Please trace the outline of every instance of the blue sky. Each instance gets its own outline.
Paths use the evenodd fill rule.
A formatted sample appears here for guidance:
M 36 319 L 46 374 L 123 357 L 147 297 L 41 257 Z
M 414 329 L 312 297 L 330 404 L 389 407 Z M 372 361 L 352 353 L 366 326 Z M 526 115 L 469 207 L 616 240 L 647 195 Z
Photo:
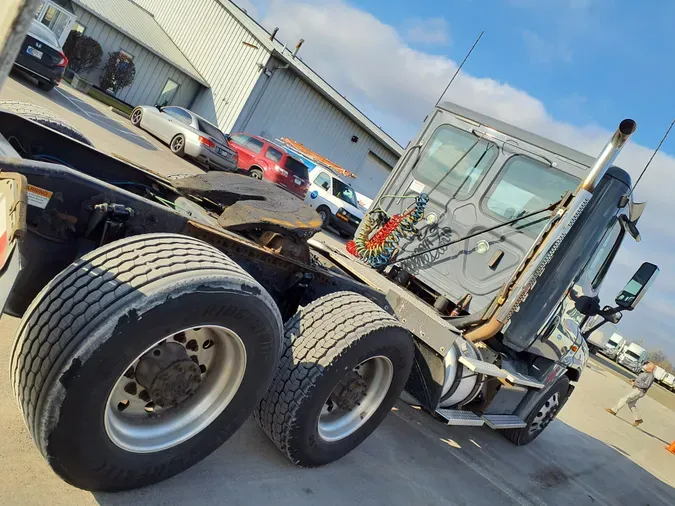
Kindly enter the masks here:
M 621 0 L 465 0 L 416 2 L 400 0 L 238 0 L 266 28 L 280 27 L 278 38 L 292 46 L 302 37 L 306 40 L 299 55 L 337 89 L 403 145 L 413 136 L 478 34 L 484 29 L 485 35 L 445 98 L 595 155 L 621 119 L 629 116 L 638 122 L 638 131 L 617 162 L 636 177 L 675 114 L 675 80 L 673 22 L 675 15 L 675 1 L 630 2 Z M 630 241 L 621 252 L 604 285 L 603 303 L 608 303 L 643 260 L 654 261 L 662 267 L 662 275 L 636 311 L 625 316 L 619 328 L 630 340 L 642 340 L 675 356 L 675 342 L 670 323 L 675 305 L 675 276 L 671 267 L 675 242 L 671 196 L 675 183 L 675 134 L 667 142 L 635 194 L 638 199 L 650 202 L 640 225 L 644 240 L 639 245 Z

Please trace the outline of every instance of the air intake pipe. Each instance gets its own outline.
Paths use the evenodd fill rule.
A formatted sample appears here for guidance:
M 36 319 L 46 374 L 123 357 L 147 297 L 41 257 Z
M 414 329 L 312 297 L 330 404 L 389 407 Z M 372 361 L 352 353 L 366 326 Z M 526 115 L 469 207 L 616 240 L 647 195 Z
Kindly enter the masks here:
M 548 265 L 559 247 L 593 196 L 593 192 L 626 143 L 637 127 L 636 122 L 631 119 L 625 119 L 620 124 L 591 167 L 587 175 L 567 202 L 563 202 L 538 236 L 532 246 L 484 316 L 486 322 L 466 332 L 465 337 L 469 340 L 475 342 L 486 340 L 499 333 L 518 309 Z

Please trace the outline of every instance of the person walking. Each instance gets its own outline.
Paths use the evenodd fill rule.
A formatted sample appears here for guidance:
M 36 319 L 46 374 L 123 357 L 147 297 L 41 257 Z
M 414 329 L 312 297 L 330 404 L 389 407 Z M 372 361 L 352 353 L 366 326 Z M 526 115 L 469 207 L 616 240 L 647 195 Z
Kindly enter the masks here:
M 633 427 L 638 427 L 643 421 L 636 407 L 636 402 L 645 395 L 654 381 L 654 374 L 655 364 L 650 362 L 645 365 L 642 373 L 637 376 L 635 380 L 631 380 L 632 389 L 625 397 L 621 398 L 613 408 L 604 408 L 609 414 L 616 415 L 619 410 L 627 405 L 632 412 L 634 419 Z

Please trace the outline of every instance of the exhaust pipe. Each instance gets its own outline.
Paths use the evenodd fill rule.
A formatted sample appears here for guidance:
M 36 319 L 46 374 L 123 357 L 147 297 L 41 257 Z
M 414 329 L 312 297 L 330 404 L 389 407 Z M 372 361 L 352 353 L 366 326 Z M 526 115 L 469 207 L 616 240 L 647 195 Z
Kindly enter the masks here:
M 637 125 L 635 121 L 631 119 L 624 119 L 620 124 L 610 140 L 595 161 L 587 175 L 580 185 L 575 194 L 582 189 L 592 193 L 598 183 L 615 160 L 623 147 L 636 129 Z

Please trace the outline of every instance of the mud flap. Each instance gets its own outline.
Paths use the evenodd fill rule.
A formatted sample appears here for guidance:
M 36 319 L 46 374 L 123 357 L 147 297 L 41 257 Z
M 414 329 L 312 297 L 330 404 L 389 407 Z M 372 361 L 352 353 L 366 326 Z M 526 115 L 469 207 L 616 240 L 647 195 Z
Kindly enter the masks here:
M 18 243 L 19 239 L 23 236 L 26 230 L 27 183 L 25 178 L 22 174 L 0 172 L 0 309 L 4 309 L 7 300 L 21 269 L 21 264 Z

